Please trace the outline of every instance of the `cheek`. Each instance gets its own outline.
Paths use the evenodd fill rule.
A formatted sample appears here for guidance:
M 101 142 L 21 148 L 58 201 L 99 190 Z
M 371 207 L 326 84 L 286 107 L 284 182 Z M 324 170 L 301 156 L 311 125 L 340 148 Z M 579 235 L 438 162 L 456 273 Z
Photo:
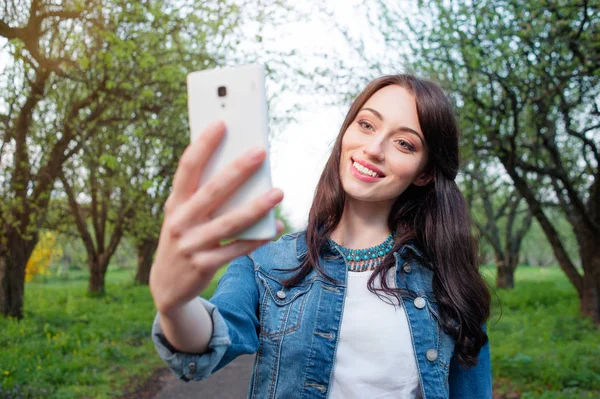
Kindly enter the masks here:
M 353 129 L 352 128 L 348 128 L 344 135 L 342 139 L 342 151 L 346 150 L 346 151 L 355 149 L 355 148 L 360 146 L 361 144 L 360 138 L 360 134 Z
M 420 169 L 421 159 L 417 159 L 416 157 L 404 156 L 400 156 L 389 165 L 390 169 L 395 177 L 402 180 L 406 180 L 408 179 L 413 180 L 417 176 Z

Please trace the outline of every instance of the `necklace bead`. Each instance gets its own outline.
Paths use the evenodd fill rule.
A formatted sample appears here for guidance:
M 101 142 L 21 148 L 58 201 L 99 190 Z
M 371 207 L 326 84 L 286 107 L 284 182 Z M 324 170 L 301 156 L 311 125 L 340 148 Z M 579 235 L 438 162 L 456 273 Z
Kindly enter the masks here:
M 382 244 L 368 248 L 360 249 L 351 249 L 343 247 L 331 239 L 329 239 L 330 243 L 342 253 L 347 262 L 348 271 L 361 271 L 372 270 L 377 266 L 382 263 L 384 256 L 391 252 L 393 248 L 395 233 L 391 233 Z

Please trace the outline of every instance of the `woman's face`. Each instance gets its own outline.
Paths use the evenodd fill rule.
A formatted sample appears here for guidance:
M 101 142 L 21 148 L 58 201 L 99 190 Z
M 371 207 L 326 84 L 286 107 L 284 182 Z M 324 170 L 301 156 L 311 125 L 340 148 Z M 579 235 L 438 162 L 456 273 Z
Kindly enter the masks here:
M 432 179 L 424 173 L 428 158 L 428 153 L 418 119 L 415 97 L 399 85 L 389 85 L 375 92 L 363 106 L 347 129 L 342 140 L 340 167 L 340 174 L 342 185 L 347 195 L 355 200 L 374 202 L 393 202 L 410 184 L 425 185 Z

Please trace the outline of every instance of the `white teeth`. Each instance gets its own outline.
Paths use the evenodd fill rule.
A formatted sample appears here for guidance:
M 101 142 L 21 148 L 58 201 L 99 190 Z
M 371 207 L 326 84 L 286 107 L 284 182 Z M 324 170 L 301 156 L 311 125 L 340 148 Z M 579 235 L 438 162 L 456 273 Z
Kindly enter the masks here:
M 355 161 L 353 164 L 353 167 L 363 174 L 373 177 L 378 177 L 378 174 L 375 172 L 367 168 Z

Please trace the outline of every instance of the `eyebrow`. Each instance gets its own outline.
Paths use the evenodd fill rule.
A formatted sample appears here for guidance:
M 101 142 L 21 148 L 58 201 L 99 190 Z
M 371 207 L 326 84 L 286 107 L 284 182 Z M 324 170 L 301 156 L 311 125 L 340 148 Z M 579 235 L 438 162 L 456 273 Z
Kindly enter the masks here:
M 425 146 L 424 140 L 423 139 L 421 135 L 415 130 L 411 128 L 405 126 L 401 126 L 396 130 L 400 131 L 414 134 L 415 135 L 419 138 L 423 146 Z M 374 109 L 365 107 L 366 108 L 362 108 L 359 112 L 364 110 L 372 112 L 375 116 L 383 122 L 384 118 L 382 114 L 375 110 Z

